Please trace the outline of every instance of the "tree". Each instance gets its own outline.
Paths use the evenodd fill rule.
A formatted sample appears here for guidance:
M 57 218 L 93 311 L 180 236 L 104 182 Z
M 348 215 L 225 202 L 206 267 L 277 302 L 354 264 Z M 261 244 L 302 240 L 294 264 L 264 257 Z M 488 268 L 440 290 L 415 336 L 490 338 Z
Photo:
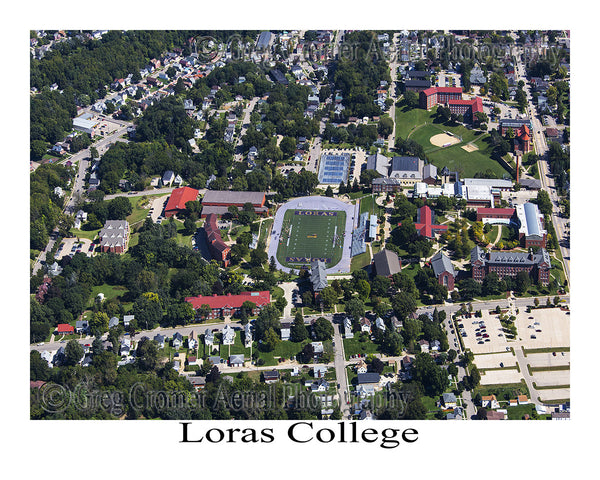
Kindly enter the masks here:
M 319 317 L 313 325 L 313 331 L 317 340 L 320 341 L 330 340 L 334 334 L 334 329 L 332 324 L 328 320 L 323 317 Z
M 447 353 L 447 359 L 449 362 L 453 362 L 457 357 L 457 353 L 456 350 L 452 349 L 449 349 Z
M 405 91 L 403 95 L 403 103 L 411 109 L 416 108 L 419 106 L 419 98 L 417 93 L 413 91 Z
M 415 312 L 417 307 L 415 298 L 412 294 L 405 292 L 400 292 L 392 298 L 392 307 L 399 319 L 404 319 L 410 314 Z
M 279 342 L 281 341 L 276 331 L 271 327 L 265 332 L 263 340 L 261 345 L 265 351 L 273 351 Z
M 128 198 L 124 197 L 116 197 L 108 203 L 108 220 L 125 220 L 132 212 L 132 206 Z
M 293 325 L 291 326 L 290 333 L 290 337 L 291 341 L 297 343 L 301 342 L 307 338 L 308 338 L 308 332 L 304 323 L 304 321 L 301 313 L 297 313 L 294 319 Z
M 425 393 L 430 396 L 440 396 L 449 385 L 446 370 L 436 365 L 435 360 L 429 355 L 424 353 L 420 353 L 416 355 L 413 365 L 413 379 L 421 384 Z
M 89 325 L 90 331 L 95 332 L 100 332 L 105 333 L 108 329 L 109 318 L 107 314 L 103 312 L 95 312 L 92 316 L 89 321 Z
M 516 290 L 521 294 L 526 293 L 531 284 L 531 280 L 529 275 L 527 271 L 520 271 L 517 275 L 515 280 Z
M 331 185 L 328 185 L 327 189 L 325 191 L 325 196 L 329 197 L 333 197 L 334 193 L 331 187 Z
M 338 296 L 335 290 L 332 286 L 326 286 L 320 293 L 320 298 L 325 308 L 329 308 L 337 302 Z
M 376 373 L 380 374 L 383 372 L 384 368 L 384 364 L 379 358 L 375 357 L 374 357 L 371 363 L 371 370 Z
M 213 384 L 218 382 L 220 378 L 220 372 L 218 366 L 214 365 L 216 366 L 213 366 L 209 373 L 206 377 L 206 382 L 210 383 L 214 383 Z
M 402 335 L 406 343 L 410 342 L 417 339 L 421 332 L 422 322 L 418 319 L 411 318 L 407 318 L 404 322 L 402 331 Z
M 65 348 L 65 364 L 71 366 L 79 365 L 80 360 L 84 357 L 84 352 L 83 348 L 80 343 L 75 340 L 70 340 L 67 344 Z
M 458 368 L 455 363 L 451 363 L 448 367 L 447 370 L 449 375 L 456 376 L 458 373 Z
M 136 363 L 142 370 L 151 371 L 157 367 L 159 360 L 159 351 L 156 343 L 148 338 L 144 337 L 138 343 L 136 350 Z
M 427 413 L 427 409 L 420 398 L 417 398 L 407 403 L 404 418 L 408 420 L 425 420 Z
M 311 343 L 307 343 L 304 347 L 302 351 L 296 356 L 298 362 L 301 363 L 308 363 L 312 361 L 314 357 L 314 348 Z
M 345 307 L 345 312 L 349 315 L 355 320 L 359 320 L 360 318 L 364 317 L 365 311 L 365 305 L 359 298 L 353 298 L 346 302 Z

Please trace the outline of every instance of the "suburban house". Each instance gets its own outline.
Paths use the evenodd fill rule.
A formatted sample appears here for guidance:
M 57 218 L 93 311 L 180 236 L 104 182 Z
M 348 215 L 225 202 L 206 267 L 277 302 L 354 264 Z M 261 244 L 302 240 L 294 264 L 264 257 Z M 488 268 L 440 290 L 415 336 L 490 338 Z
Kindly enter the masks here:
M 75 328 L 75 332 L 80 334 L 87 333 L 89 330 L 89 325 L 87 321 L 83 320 L 79 321 L 79 319 L 76 323 Z
M 158 334 L 153 337 L 153 339 L 158 345 L 160 349 L 164 348 L 165 344 L 165 336 L 160 334 Z
M 172 342 L 172 346 L 177 349 L 182 346 L 183 342 L 183 336 L 178 332 L 177 332 L 173 335 Z
M 429 342 L 426 340 L 423 339 L 418 342 L 418 343 L 421 349 L 421 352 L 426 353 L 428 353 L 430 348 L 429 346 Z
M 386 330 L 386 326 L 385 323 L 382 318 L 378 317 L 377 317 L 375 321 L 375 324 L 376 328 L 377 328 L 383 332 Z
M 187 340 L 189 349 L 196 349 L 198 345 L 198 340 L 194 330 L 192 330 L 189 335 Z
M 71 334 L 75 333 L 74 332 L 74 328 L 72 325 L 66 324 L 58 324 L 56 328 L 56 331 L 58 335 Z
M 457 405 L 457 400 L 454 394 L 452 393 L 443 393 L 442 397 L 442 401 L 444 408 L 455 408 Z
M 499 403 L 497 400 L 495 395 L 491 395 L 487 396 L 482 396 L 482 407 L 494 409 L 499 408 Z
M 206 384 L 206 377 L 196 376 L 187 376 L 187 378 L 197 391 L 198 391 L 204 388 Z
M 164 186 L 171 186 L 172 183 L 175 177 L 174 171 L 168 170 L 163 174 L 161 181 L 162 180 L 163 187 Z
M 116 327 L 119 325 L 119 319 L 116 317 L 111 317 L 113 318 L 110 318 L 108 326 L 110 328 L 108 329 Z
M 264 382 L 268 384 L 274 383 L 278 381 L 279 379 L 279 371 L 275 369 L 271 371 L 264 371 L 263 374 Z
M 281 340 L 283 341 L 288 340 L 290 339 L 291 329 L 291 323 L 287 322 L 282 322 L 280 331 L 281 333 Z
M 205 345 L 210 345 L 211 347 L 214 343 L 214 334 L 208 327 L 205 331 L 204 340 Z
M 360 326 L 361 332 L 370 333 L 371 333 L 371 324 L 370 320 L 365 317 L 363 317 L 360 321 Z
M 354 336 L 352 329 L 352 318 L 350 317 L 346 317 L 345 316 L 343 325 L 344 327 L 344 334 L 345 338 L 353 338 Z
M 126 326 L 127 328 L 130 324 L 130 322 L 134 320 L 134 315 L 124 315 L 123 320 L 125 328 Z
M 321 378 L 320 379 L 312 383 L 310 387 L 311 392 L 322 392 L 327 391 L 329 387 L 329 384 L 325 379 Z
M 361 359 L 355 366 L 355 369 L 356 373 L 362 374 L 363 373 L 367 373 L 368 368 L 367 365 L 364 360 Z
M 229 358 L 229 365 L 232 367 L 243 367 L 244 363 L 244 356 L 243 354 L 239 354 L 237 355 L 231 355 Z
M 252 324 L 248 323 L 244 326 L 244 344 L 245 348 L 250 348 L 252 344 L 253 339 L 251 329 L 251 325 Z
M 222 344 L 225 345 L 230 345 L 234 343 L 235 339 L 235 330 L 228 324 L 223 328 L 222 333 Z
M 327 367 L 323 365 L 315 365 L 313 369 L 313 374 L 314 378 L 323 378 L 325 375 L 327 371 Z

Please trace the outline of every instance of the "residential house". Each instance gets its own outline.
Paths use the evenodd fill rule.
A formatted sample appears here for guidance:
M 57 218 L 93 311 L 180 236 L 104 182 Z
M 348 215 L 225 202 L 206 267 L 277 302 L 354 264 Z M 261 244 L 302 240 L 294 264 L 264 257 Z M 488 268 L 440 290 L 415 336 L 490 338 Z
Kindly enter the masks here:
M 128 326 L 129 328 L 130 322 L 134 320 L 134 315 L 124 315 L 123 319 L 124 323 L 124 325 L 127 329 Z
M 187 378 L 197 391 L 198 391 L 204 388 L 206 384 L 206 377 L 196 376 L 188 376 Z
M 525 395 L 518 395 L 517 398 L 518 405 L 523 405 L 528 404 L 530 403 L 528 397 Z
M 375 324 L 376 328 L 377 328 L 383 332 L 386 330 L 386 326 L 384 321 L 382 318 L 378 317 L 377 317 L 375 321 Z
M 116 317 L 111 317 L 109 321 L 108 327 L 109 329 L 112 328 L 117 327 L 119 324 L 119 319 Z
M 214 334 L 208 327 L 205 331 L 204 337 L 204 341 L 205 345 L 212 346 L 214 343 Z
M 177 349 L 183 345 L 183 336 L 178 332 L 177 332 L 173 335 L 172 342 L 172 346 Z
M 363 317 L 360 321 L 360 326 L 361 332 L 370 333 L 371 333 L 371 324 L 370 320 L 365 317 Z
M 423 339 L 418 342 L 418 343 L 421 349 L 421 352 L 426 353 L 430 352 L 429 351 L 429 342 L 426 340 Z
M 263 372 L 263 374 L 264 382 L 268 384 L 274 383 L 278 381 L 279 379 L 279 371 L 275 369 L 271 371 L 267 371 Z
M 323 378 L 325 375 L 327 371 L 327 367 L 323 365 L 315 365 L 313 369 L 313 374 L 314 378 Z
M 234 343 L 235 337 L 235 332 L 233 328 L 228 324 L 223 328 L 222 333 L 222 344 L 225 345 L 230 345 Z
M 164 348 L 165 344 L 165 336 L 160 334 L 158 334 L 154 336 L 153 340 L 157 343 L 159 348 Z
M 173 171 L 168 170 L 163 174 L 162 181 L 163 186 L 171 186 L 172 183 L 175 177 L 175 175 Z
M 440 341 L 438 340 L 433 340 L 429 343 L 429 347 L 430 351 L 439 351 L 440 349 Z
M 486 396 L 482 396 L 481 402 L 481 406 L 485 408 L 491 409 L 495 409 L 500 407 L 499 403 L 497 400 L 495 395 L 488 395 Z
M 79 319 L 76 323 L 75 328 L 75 332 L 81 334 L 90 332 L 89 331 L 89 326 L 88 321 L 84 320 L 79 321 Z
M 365 361 L 361 359 L 355 366 L 355 370 L 357 374 L 367 373 L 368 368 L 366 363 Z
M 58 324 L 56 328 L 57 335 L 73 334 L 74 332 L 74 328 L 72 325 L 66 324 Z
M 244 344 L 245 348 L 250 348 L 252 344 L 253 338 L 251 329 L 251 325 L 252 324 L 248 323 L 244 326 Z
M 232 367 L 243 367 L 244 363 L 244 355 L 242 354 L 238 354 L 236 355 L 231 355 L 229 358 L 229 365 Z
M 323 354 L 324 350 L 324 348 L 322 342 L 311 342 L 311 344 L 313 348 L 315 356 L 317 356 Z
M 281 333 L 281 341 L 285 341 L 290 339 L 291 327 L 291 323 L 287 322 L 282 322 L 280 331 Z
M 220 356 L 209 356 L 208 361 L 210 363 L 215 366 L 217 366 L 221 364 L 222 362 L 222 360 Z
M 189 335 L 187 340 L 189 349 L 196 349 L 198 346 L 198 340 L 194 330 L 192 330 Z
M 321 378 L 320 379 L 312 383 L 310 387 L 311 392 L 322 392 L 327 391 L 329 387 L 329 384 L 325 379 Z
M 442 401 L 444 408 L 455 408 L 457 405 L 457 401 L 456 396 L 452 393 L 443 393 L 442 397 Z
M 379 374 L 374 372 L 368 372 L 366 373 L 359 373 L 357 376 L 357 385 L 361 386 L 372 385 L 373 387 L 378 386 L 381 378 Z
M 120 356 L 129 355 L 130 352 L 132 347 L 130 338 L 126 337 L 121 340 L 119 351 Z
M 344 334 L 345 338 L 353 338 L 354 336 L 352 329 L 352 318 L 350 317 L 346 317 L 345 316 L 343 326 L 344 324 Z

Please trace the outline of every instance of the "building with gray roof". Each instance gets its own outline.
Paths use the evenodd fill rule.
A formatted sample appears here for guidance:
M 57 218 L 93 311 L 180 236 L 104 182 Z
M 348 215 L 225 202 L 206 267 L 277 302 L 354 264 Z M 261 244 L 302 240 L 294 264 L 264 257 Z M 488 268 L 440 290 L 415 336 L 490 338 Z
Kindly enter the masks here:
M 391 166 L 389 174 L 389 178 L 399 179 L 403 186 L 413 186 L 414 183 L 422 181 L 423 177 L 422 175 L 424 163 L 423 161 L 417 157 L 403 156 L 397 156 L 392 158 Z
M 399 273 L 401 270 L 401 259 L 396 253 L 386 249 L 384 249 L 379 252 L 373 256 L 373 265 L 375 269 L 376 274 L 386 277 L 390 277 L 396 273 Z
M 519 239 L 525 248 L 534 247 L 546 247 L 546 241 L 547 233 L 543 226 L 543 216 L 540 212 L 537 205 L 532 203 L 526 202 L 528 203 L 516 205 L 515 208 L 516 215 L 519 223 Z
M 319 292 L 324 289 L 328 285 L 327 280 L 327 276 L 324 262 L 319 260 L 313 260 L 311 263 L 311 271 L 310 280 L 315 294 Z
M 438 280 L 439 284 L 447 287 L 449 291 L 454 290 L 454 281 L 456 273 L 452 264 L 448 256 L 441 251 L 439 251 L 431 260 L 431 264 L 435 275 Z
M 387 157 L 379 153 L 375 154 L 367 157 L 366 168 L 368 170 L 374 170 L 378 172 L 382 176 L 387 178 L 388 174 L 390 163 L 390 159 Z
M 99 233 L 100 242 L 99 243 L 102 252 L 123 253 L 127 248 L 129 237 L 129 223 L 125 220 L 107 220 L 104 225 L 103 229 Z
M 263 31 L 259 36 L 257 41 L 256 44 L 256 50 L 264 50 L 268 47 L 271 40 L 272 35 L 270 31 Z
M 481 283 L 485 277 L 494 271 L 500 279 L 507 277 L 516 277 L 520 271 L 526 271 L 532 278 L 543 286 L 547 286 L 549 282 L 549 274 L 551 266 L 550 256 L 544 248 L 540 248 L 537 253 L 529 252 L 503 251 L 495 251 L 487 252 L 482 248 L 476 245 L 471 252 L 472 278 Z

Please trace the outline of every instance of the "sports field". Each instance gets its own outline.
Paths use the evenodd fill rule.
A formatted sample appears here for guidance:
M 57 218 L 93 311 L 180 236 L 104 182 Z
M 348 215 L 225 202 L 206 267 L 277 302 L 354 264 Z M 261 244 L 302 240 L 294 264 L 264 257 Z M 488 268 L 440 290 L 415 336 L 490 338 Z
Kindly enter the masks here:
M 326 263 L 326 269 L 335 265 L 341 260 L 344 241 L 346 217 L 345 211 L 289 209 L 285 212 L 280 235 L 278 239 L 277 260 L 283 265 L 288 267 L 297 268 L 301 265 L 308 265 L 312 259 L 320 259 Z

